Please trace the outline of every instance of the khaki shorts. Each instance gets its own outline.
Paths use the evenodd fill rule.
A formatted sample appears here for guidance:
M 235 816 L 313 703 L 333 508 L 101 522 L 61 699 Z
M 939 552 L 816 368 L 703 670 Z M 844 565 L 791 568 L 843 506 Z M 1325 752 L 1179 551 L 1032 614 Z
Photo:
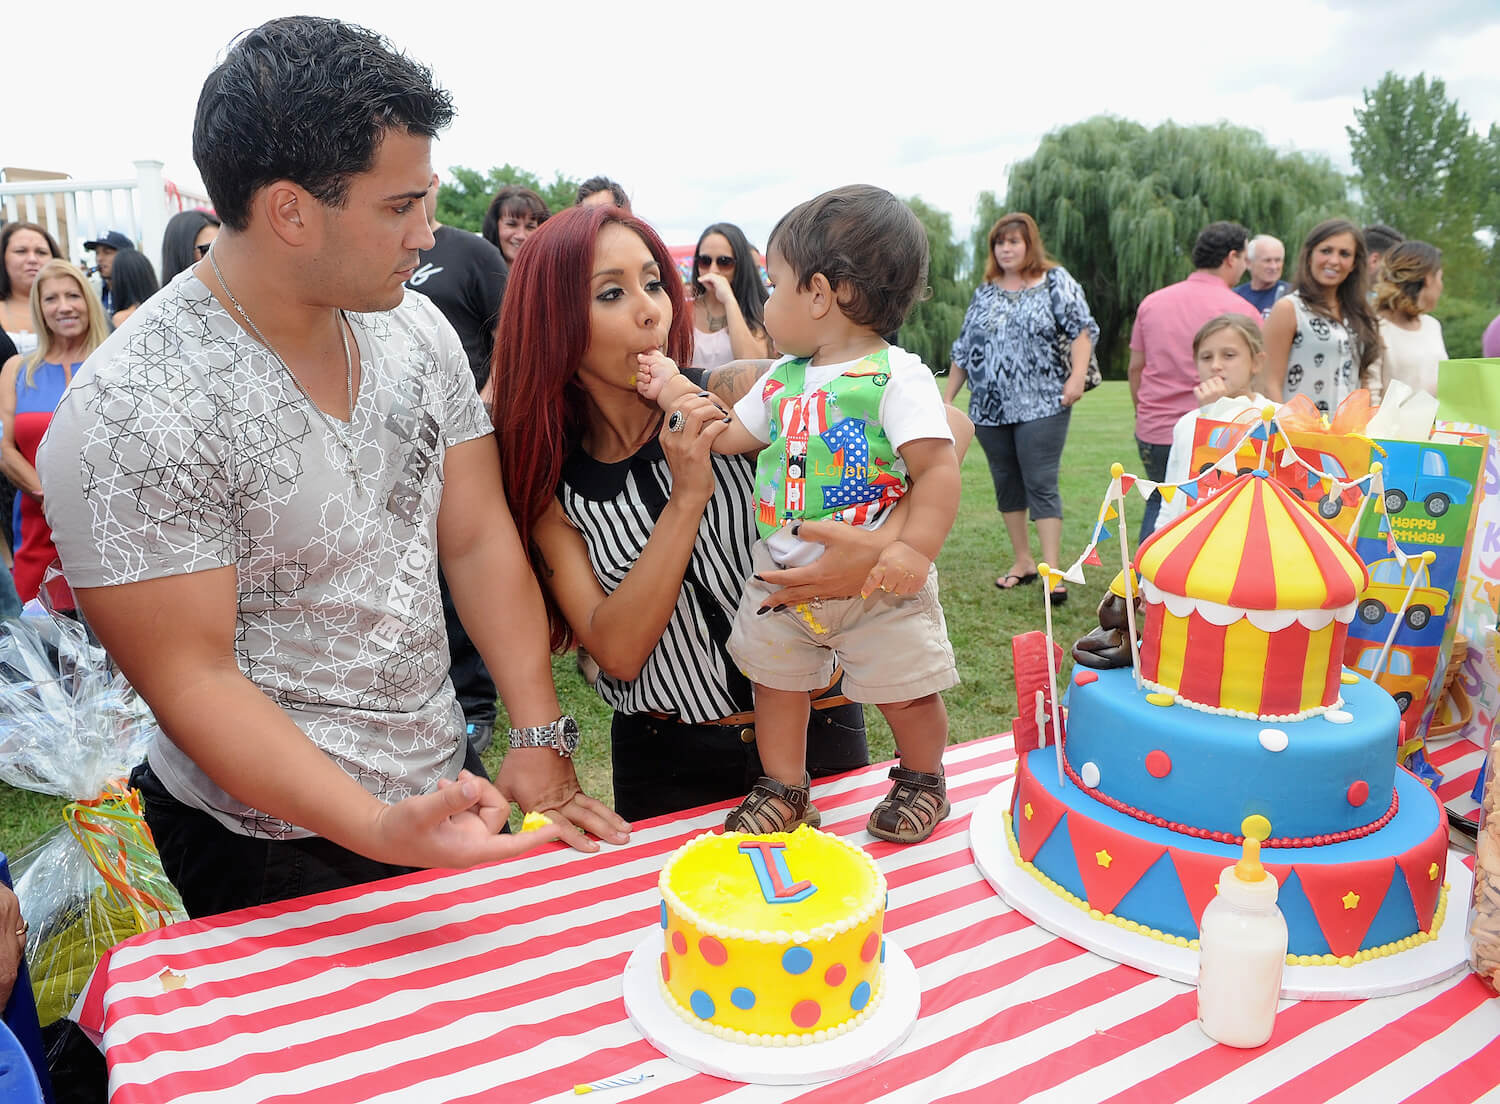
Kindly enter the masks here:
M 960 681 L 938 594 L 936 571 L 933 567 L 919 593 L 901 597 L 878 591 L 869 597 L 825 600 L 788 607 L 779 612 L 757 613 L 762 601 L 776 589 L 754 577 L 748 580 L 727 644 L 732 657 L 751 682 L 782 691 L 814 691 L 827 686 L 838 663 L 844 667 L 843 692 L 853 700 L 874 705 L 908 701 L 950 688 Z M 777 569 L 763 541 L 756 541 L 752 555 L 755 574 Z

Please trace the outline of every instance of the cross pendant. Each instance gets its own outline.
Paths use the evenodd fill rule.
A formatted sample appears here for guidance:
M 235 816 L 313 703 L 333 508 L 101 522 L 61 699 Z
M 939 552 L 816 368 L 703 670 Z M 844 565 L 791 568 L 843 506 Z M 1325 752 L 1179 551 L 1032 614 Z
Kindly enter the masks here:
M 364 490 L 360 477 L 361 474 L 358 466 L 353 457 L 350 457 L 347 465 L 344 470 L 349 477 L 358 496 L 363 498 Z

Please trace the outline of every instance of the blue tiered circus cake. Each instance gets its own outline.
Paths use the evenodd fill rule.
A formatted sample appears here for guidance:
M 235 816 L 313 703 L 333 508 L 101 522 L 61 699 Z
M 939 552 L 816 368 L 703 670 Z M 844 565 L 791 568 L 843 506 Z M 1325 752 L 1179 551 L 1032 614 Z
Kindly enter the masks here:
M 1067 690 L 1061 779 L 1054 745 L 1022 752 L 1007 820 L 1010 846 L 1024 868 L 1100 920 L 1182 944 L 1192 944 L 1221 870 L 1239 857 L 1245 832 L 1265 839 L 1261 858 L 1280 884 L 1279 904 L 1289 928 L 1289 960 L 1305 965 L 1354 963 L 1404 950 L 1434 937 L 1443 917 L 1447 831 L 1441 807 L 1432 792 L 1396 763 L 1399 714 L 1393 699 L 1376 684 L 1341 668 L 1345 632 L 1368 578 L 1363 564 L 1336 533 L 1271 477 L 1247 474 L 1146 540 L 1136 559 L 1144 617 L 1137 674 L 1132 668 L 1077 669 Z

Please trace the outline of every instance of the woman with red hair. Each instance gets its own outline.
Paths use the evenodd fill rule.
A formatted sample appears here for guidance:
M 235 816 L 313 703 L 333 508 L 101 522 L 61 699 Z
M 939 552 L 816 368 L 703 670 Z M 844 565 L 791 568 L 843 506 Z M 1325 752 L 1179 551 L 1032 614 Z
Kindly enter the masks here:
M 715 456 L 709 446 L 726 424 L 726 405 L 770 364 L 740 361 L 717 370 L 670 420 L 636 393 L 638 354 L 658 349 L 682 363 L 691 362 L 692 319 L 669 252 L 649 226 L 618 208 L 605 205 L 564 210 L 537 229 L 511 270 L 495 349 L 493 411 L 507 496 L 546 597 L 554 649 L 583 645 L 603 669 L 595 689 L 615 711 L 611 732 L 615 810 L 631 820 L 741 796 L 762 772 L 755 752 L 751 688 L 725 651 L 729 630 L 750 566 L 754 530 L 752 465 L 740 456 Z M 834 523 L 808 524 L 803 535 L 827 540 L 838 552 L 782 580 L 804 584 L 772 597 L 783 602 L 855 593 L 882 546 L 897 535 L 890 524 L 873 533 Z M 868 763 L 861 708 L 837 697 L 815 710 L 809 728 L 809 768 L 816 777 Z

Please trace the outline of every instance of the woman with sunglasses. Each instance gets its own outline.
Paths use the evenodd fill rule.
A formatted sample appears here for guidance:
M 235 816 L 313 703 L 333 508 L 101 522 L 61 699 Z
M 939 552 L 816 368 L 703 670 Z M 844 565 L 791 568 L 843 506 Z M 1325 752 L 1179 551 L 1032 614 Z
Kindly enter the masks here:
M 714 223 L 700 236 L 693 263 L 693 367 L 700 370 L 714 369 L 733 360 L 763 358 L 774 354 L 774 348 L 763 326 L 763 308 L 768 294 L 762 282 L 749 244 L 742 231 L 731 223 Z
M 179 273 L 205 257 L 212 242 L 219 232 L 220 222 L 216 216 L 205 211 L 196 209 L 178 212 L 168 220 L 163 235 L 160 283 L 164 287 Z

